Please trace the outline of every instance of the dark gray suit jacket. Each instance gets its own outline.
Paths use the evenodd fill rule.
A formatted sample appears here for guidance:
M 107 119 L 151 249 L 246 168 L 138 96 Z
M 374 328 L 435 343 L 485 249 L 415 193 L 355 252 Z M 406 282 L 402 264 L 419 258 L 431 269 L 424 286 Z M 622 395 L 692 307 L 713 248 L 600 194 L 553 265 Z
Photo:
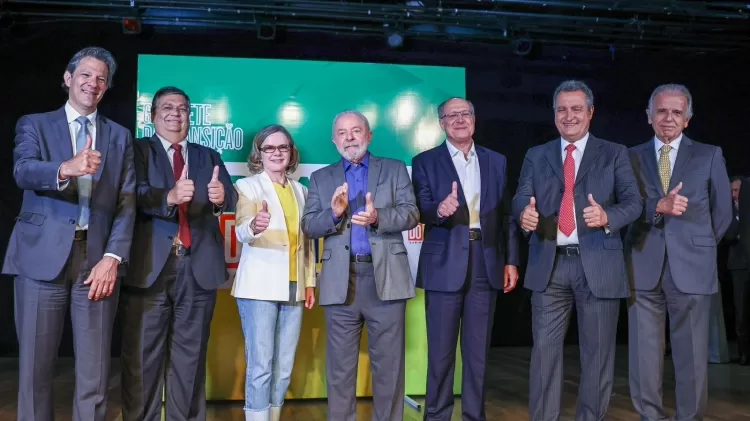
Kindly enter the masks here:
M 625 147 L 590 135 L 576 177 L 574 200 L 581 258 L 587 282 L 593 294 L 599 298 L 623 298 L 629 295 L 620 231 L 641 214 L 642 203 Z M 536 231 L 530 233 L 528 265 L 524 282 L 525 287 L 533 291 L 541 292 L 545 290 L 550 281 L 555 260 L 557 243 L 558 215 L 564 189 L 561 144 L 559 138 L 545 144 L 531 148 L 524 159 L 518 186 L 512 205 L 514 215 L 520 222 L 520 215 L 532 196 L 536 198 L 536 207 L 540 220 Z M 589 206 L 589 193 L 602 206 L 609 220 L 609 233 L 603 228 L 588 228 L 583 218 L 583 209 Z
M 17 184 L 23 191 L 23 203 L 10 239 L 2 273 L 21 276 L 40 281 L 53 281 L 61 272 L 70 255 L 78 214 L 78 196 L 74 177 L 62 191 L 57 190 L 58 169 L 63 162 L 74 157 L 70 132 L 64 107 L 56 111 L 20 117 L 16 127 L 13 173 Z M 95 149 L 101 153 L 102 162 L 97 173 L 93 175 L 88 232 L 86 269 L 91 269 L 107 252 L 119 256 L 125 264 L 129 260 L 135 211 L 135 177 L 131 134 L 127 129 L 99 114 L 97 120 Z M 120 271 L 126 266 L 120 265 Z
M 657 215 L 655 211 L 658 201 L 665 196 L 660 182 L 654 139 L 629 150 L 631 161 L 645 205 L 641 215 L 629 228 L 626 238 L 626 259 L 629 273 L 635 290 L 652 290 L 658 286 L 665 258 L 668 254 L 672 277 L 677 288 L 683 293 L 709 295 L 718 291 L 717 246 L 730 224 L 732 216 L 732 202 L 730 184 L 722 152 L 719 147 L 697 142 L 683 135 L 670 181 L 669 192 L 682 182 L 683 186 L 679 193 L 688 199 L 687 211 L 682 216 Z

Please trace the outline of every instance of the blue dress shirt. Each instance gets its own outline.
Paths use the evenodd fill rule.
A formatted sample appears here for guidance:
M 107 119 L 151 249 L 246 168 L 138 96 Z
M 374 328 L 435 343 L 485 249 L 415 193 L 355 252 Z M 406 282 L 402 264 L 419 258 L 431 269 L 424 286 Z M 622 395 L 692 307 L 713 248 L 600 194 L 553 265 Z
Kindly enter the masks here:
M 367 183 L 368 179 L 369 159 L 370 154 L 367 151 L 360 165 L 355 165 L 346 159 L 342 159 L 346 181 L 348 185 L 348 193 L 349 207 L 352 216 L 360 212 L 365 210 L 366 205 Z M 367 234 L 367 228 L 352 223 L 351 232 L 351 246 L 350 251 L 352 255 L 359 254 L 371 254 L 371 250 Z M 333 218 L 335 223 L 339 222 L 341 218 L 336 218 L 334 214 Z

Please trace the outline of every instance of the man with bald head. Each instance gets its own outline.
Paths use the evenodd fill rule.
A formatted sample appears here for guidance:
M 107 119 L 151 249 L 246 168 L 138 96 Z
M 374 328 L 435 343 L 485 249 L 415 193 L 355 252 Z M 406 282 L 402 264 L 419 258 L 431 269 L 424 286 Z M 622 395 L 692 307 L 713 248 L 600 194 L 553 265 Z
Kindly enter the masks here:
M 625 254 L 633 290 L 628 304 L 630 389 L 633 404 L 644 420 L 666 420 L 662 397 L 665 315 L 669 314 L 669 325 L 676 382 L 676 420 L 701 420 L 704 416 L 707 399 L 707 368 L 711 295 L 718 291 L 716 248 L 732 220 L 732 200 L 729 180 L 721 148 L 695 141 L 682 134 L 693 115 L 691 94 L 684 85 L 668 84 L 656 87 L 649 100 L 647 117 L 656 134 L 649 141 L 630 150 L 630 157 L 645 205 L 641 216 L 630 226 L 626 239 Z
M 402 232 L 410 230 L 418 224 L 419 216 L 409 175 L 403 162 L 374 156 L 367 151 L 372 138 L 369 122 L 360 112 L 349 110 L 338 114 L 334 119 L 332 140 L 341 156 L 342 160 L 314 172 L 311 176 L 302 222 L 302 230 L 309 238 L 324 238 L 319 300 L 324 309 L 327 333 L 326 378 L 328 402 L 328 419 L 332 421 L 355 421 L 356 408 L 357 371 L 361 334 L 364 323 L 367 327 L 372 375 L 373 405 L 373 421 L 402 421 L 403 415 L 405 376 L 405 320 L 406 300 L 414 297 L 415 292 Z
M 424 238 L 419 258 L 417 286 L 425 290 L 425 298 L 428 350 L 428 364 L 425 420 L 450 421 L 453 410 L 453 388 L 457 341 L 460 332 L 463 367 L 462 408 L 464 421 L 485 420 L 485 379 L 487 358 L 498 291 L 509 292 L 514 289 L 518 278 L 518 258 L 517 227 L 510 214 L 509 199 L 506 189 L 506 159 L 503 155 L 474 144 L 475 117 L 473 104 L 462 98 L 451 98 L 438 106 L 438 118 L 447 140 L 443 143 L 412 158 L 413 181 L 424 230 Z

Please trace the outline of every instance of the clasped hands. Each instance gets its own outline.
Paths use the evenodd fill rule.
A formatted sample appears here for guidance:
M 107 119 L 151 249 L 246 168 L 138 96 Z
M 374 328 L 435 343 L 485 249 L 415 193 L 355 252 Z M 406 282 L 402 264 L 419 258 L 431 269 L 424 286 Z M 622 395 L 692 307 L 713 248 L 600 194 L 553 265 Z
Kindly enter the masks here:
M 583 214 L 584 220 L 589 228 L 598 228 L 607 226 L 609 221 L 606 213 L 600 204 L 595 201 L 592 194 L 588 195 L 589 206 L 583 209 Z M 521 214 L 521 227 L 527 231 L 534 231 L 537 229 L 539 218 L 539 214 L 536 208 L 536 201 L 534 196 L 531 196 L 529 204 L 524 209 Z
M 352 216 L 352 223 L 365 227 L 377 224 L 378 218 L 377 210 L 374 206 L 371 193 L 369 191 L 366 195 L 365 209 Z M 349 205 L 349 198 L 348 183 L 345 182 L 335 190 L 331 200 L 331 208 L 335 217 L 340 219 Z

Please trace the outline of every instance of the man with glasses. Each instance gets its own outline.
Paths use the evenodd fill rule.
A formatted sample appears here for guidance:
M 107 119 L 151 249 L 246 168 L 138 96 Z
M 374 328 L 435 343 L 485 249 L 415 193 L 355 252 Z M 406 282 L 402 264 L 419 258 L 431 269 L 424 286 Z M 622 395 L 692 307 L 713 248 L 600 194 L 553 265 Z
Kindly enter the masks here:
M 139 139 L 135 146 L 137 213 L 132 252 L 136 256 L 129 267 L 122 292 L 121 308 L 123 321 L 122 364 L 122 421 L 161 419 L 163 391 L 166 387 L 166 420 L 205 420 L 205 372 L 207 347 L 217 288 L 227 280 L 223 241 L 218 220 L 221 213 L 234 211 L 237 196 L 225 167 L 218 153 L 204 146 L 188 142 L 190 102 L 186 93 L 178 88 L 164 87 L 154 94 L 151 110 L 152 121 L 156 132 L 152 137 Z
M 450 421 L 453 409 L 453 389 L 457 339 L 460 332 L 463 369 L 462 411 L 464 420 L 485 420 L 485 379 L 487 358 L 498 290 L 508 293 L 515 288 L 518 277 L 518 256 L 517 227 L 510 214 L 509 199 L 506 189 L 506 157 L 474 143 L 475 118 L 473 105 L 463 98 L 451 98 L 438 106 L 438 116 L 447 140 L 437 147 L 419 154 L 412 161 L 412 176 L 417 202 L 424 227 L 424 237 L 418 263 L 417 287 L 425 289 L 428 350 L 428 364 L 425 421 Z

